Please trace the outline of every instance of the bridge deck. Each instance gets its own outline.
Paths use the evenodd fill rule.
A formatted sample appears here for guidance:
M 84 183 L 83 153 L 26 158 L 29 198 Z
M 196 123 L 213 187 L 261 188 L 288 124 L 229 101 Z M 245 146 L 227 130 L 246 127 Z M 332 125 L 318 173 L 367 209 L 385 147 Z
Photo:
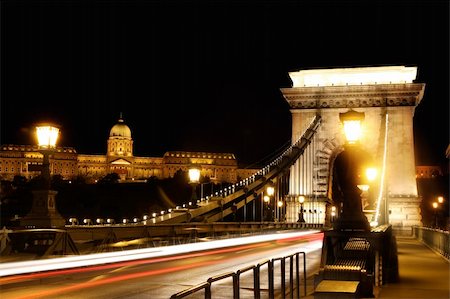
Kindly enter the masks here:
M 385 285 L 378 289 L 377 298 L 432 298 L 437 299 L 442 298 L 446 299 L 450 298 L 450 266 L 449 262 L 414 238 L 402 237 L 397 237 L 397 242 L 399 266 L 399 274 L 400 278 L 399 282 Z

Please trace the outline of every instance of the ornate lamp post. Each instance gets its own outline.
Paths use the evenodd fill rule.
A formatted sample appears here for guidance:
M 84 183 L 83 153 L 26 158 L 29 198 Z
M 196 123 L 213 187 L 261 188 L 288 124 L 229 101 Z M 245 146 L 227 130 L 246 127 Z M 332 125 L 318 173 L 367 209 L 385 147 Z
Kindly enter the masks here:
M 342 196 L 342 212 L 337 220 L 334 224 L 335 229 L 342 230 L 360 230 L 369 231 L 370 227 L 366 217 L 363 212 L 362 208 L 361 191 L 357 186 L 357 167 L 359 166 L 357 162 L 358 146 L 359 139 L 361 135 L 361 123 L 364 119 L 364 113 L 357 112 L 352 109 L 345 113 L 340 113 L 340 121 L 342 122 L 346 139 L 345 149 L 336 159 L 335 165 L 338 174 L 337 179 L 337 183 Z
M 195 167 L 191 167 L 189 170 L 189 178 L 192 189 L 191 201 L 195 206 L 197 202 L 196 187 L 198 185 L 200 177 L 200 171 L 199 169 Z
M 303 211 L 304 211 L 303 205 L 305 200 L 305 197 L 302 195 L 300 195 L 299 198 L 300 205 L 300 209 L 298 215 L 298 221 L 296 222 L 305 223 L 304 215 Z
M 269 221 L 273 220 L 272 219 L 271 207 L 270 206 L 271 198 L 274 196 L 275 192 L 275 188 L 272 186 L 268 186 L 266 189 L 266 194 L 268 195 L 263 196 L 263 200 L 264 202 L 267 206 L 266 219 Z M 270 215 L 269 213 L 270 211 Z
M 432 204 L 434 212 L 434 219 L 435 217 L 434 221 L 435 219 L 434 224 L 434 228 L 437 228 L 438 226 L 437 212 L 438 206 L 438 202 L 433 202 Z
M 283 221 L 283 206 L 284 204 L 282 200 L 278 200 L 277 204 L 278 208 L 278 221 L 281 222 Z
M 33 191 L 33 202 L 31 212 L 22 219 L 21 225 L 26 226 L 31 226 L 44 228 L 55 227 L 60 227 L 65 225 L 65 221 L 61 216 L 56 209 L 55 198 L 57 193 L 58 192 L 50 189 L 50 164 L 49 159 L 51 154 L 53 154 L 55 149 L 57 140 L 59 136 L 59 128 L 49 124 L 44 124 L 36 126 L 36 135 L 40 152 L 43 156 L 43 162 L 41 170 L 43 185 L 40 190 Z

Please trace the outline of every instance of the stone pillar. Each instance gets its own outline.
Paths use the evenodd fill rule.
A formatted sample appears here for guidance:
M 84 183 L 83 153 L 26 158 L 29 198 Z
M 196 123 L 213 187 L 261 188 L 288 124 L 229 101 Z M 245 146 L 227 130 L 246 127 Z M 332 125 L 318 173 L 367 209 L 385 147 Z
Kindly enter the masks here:
M 420 200 L 417 189 L 415 166 L 414 144 L 413 137 L 413 119 L 414 107 L 409 106 L 405 107 L 389 107 L 388 110 L 389 121 L 388 125 L 387 170 L 387 184 L 386 188 L 389 223 L 393 225 L 393 228 L 397 234 L 411 234 L 411 229 L 413 225 L 422 225 L 421 219 Z

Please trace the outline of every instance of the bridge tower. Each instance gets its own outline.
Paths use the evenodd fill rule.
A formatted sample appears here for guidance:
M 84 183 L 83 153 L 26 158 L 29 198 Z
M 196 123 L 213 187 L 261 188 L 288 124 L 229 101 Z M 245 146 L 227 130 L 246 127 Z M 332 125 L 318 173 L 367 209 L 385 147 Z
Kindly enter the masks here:
M 300 205 L 296 199 L 301 195 L 305 196 L 304 210 L 306 222 L 315 222 L 324 223 L 330 214 L 329 204 L 332 197 L 332 178 L 334 158 L 343 150 L 344 140 L 342 126 L 339 119 L 339 114 L 352 110 L 366 113 L 360 145 L 367 154 L 367 160 L 376 165 L 379 174 L 377 187 L 370 190 L 373 199 L 380 198 L 385 204 L 379 206 L 379 212 L 393 227 L 399 233 L 410 233 L 412 225 L 421 225 L 420 200 L 417 192 L 413 135 L 413 117 L 415 108 L 421 101 L 425 87 L 425 83 L 415 83 L 417 67 L 388 66 L 375 67 L 303 70 L 289 73 L 294 87 L 280 89 L 290 106 L 292 115 L 292 142 L 298 139 L 316 114 L 321 114 L 322 124 L 315 136 L 315 140 L 308 148 L 305 155 L 291 167 L 289 196 L 287 200 L 287 221 L 296 221 Z M 385 178 L 382 183 L 383 168 L 385 172 Z M 372 203 L 372 208 L 376 210 L 376 203 Z

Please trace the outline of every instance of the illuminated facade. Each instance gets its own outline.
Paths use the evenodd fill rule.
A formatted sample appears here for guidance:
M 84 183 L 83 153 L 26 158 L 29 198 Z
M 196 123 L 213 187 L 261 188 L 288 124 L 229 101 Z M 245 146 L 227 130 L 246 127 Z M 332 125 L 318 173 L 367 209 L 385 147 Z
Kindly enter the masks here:
M 90 181 L 95 181 L 110 173 L 117 173 L 123 181 L 130 181 L 148 178 L 154 176 L 161 179 L 171 177 L 179 170 L 186 171 L 194 165 L 201 169 L 201 175 L 210 177 L 212 182 L 227 182 L 234 183 L 239 179 L 246 178 L 258 170 L 251 169 L 238 169 L 237 161 L 234 154 L 226 153 L 186 152 L 180 151 L 166 152 L 163 157 L 138 157 L 133 155 L 133 141 L 130 128 L 125 123 L 121 116 L 116 124 L 112 127 L 107 142 L 107 150 L 106 155 L 98 155 L 78 154 L 74 148 L 58 147 L 55 152 L 50 158 L 50 171 L 52 175 L 60 175 L 65 179 L 72 179 L 79 175 L 86 177 Z M 29 179 L 40 174 L 40 168 L 43 156 L 38 150 L 38 146 L 20 145 L 1 145 L 0 150 L 0 179 L 12 180 L 15 175 L 21 175 Z
M 322 123 L 317 135 L 317 143 L 306 150 L 311 159 L 298 160 L 290 170 L 290 199 L 287 203 L 287 221 L 296 221 L 300 205 L 296 199 L 301 195 L 305 197 L 304 207 L 308 211 L 317 211 L 311 214 L 311 221 L 323 222 L 328 211 L 327 206 L 331 199 L 333 163 L 338 154 L 343 151 L 344 139 L 339 114 L 347 112 L 351 109 L 365 114 L 359 147 L 367 153 L 366 161 L 371 161 L 381 172 L 386 172 L 385 186 L 378 191 L 375 187 L 369 191 L 376 195 L 377 201 L 373 203 L 378 215 L 380 203 L 382 199 L 387 207 L 384 212 L 390 224 L 398 231 L 410 233 L 412 225 L 421 225 L 420 198 L 417 191 L 413 133 L 413 118 L 415 107 L 421 102 L 426 84 L 416 83 L 417 67 L 395 66 L 379 67 L 347 68 L 303 70 L 289 74 L 293 84 L 291 88 L 281 88 L 282 93 L 291 108 L 292 120 L 292 141 L 296 142 L 317 113 L 321 115 Z M 381 175 L 377 184 L 381 185 Z

